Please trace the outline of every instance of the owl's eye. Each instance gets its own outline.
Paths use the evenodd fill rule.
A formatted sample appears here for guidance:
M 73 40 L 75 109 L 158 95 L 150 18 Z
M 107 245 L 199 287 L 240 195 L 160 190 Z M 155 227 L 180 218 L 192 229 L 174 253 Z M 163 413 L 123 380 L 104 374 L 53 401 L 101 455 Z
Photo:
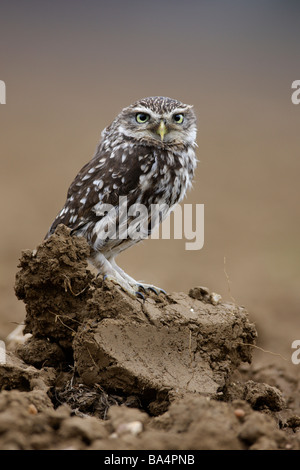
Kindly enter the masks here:
M 184 119 L 184 115 L 182 114 L 175 114 L 173 117 L 174 121 L 178 124 L 181 124 L 182 123 Z
M 139 123 L 144 123 L 148 121 L 150 117 L 148 114 L 144 113 L 137 113 L 136 116 L 136 121 Z

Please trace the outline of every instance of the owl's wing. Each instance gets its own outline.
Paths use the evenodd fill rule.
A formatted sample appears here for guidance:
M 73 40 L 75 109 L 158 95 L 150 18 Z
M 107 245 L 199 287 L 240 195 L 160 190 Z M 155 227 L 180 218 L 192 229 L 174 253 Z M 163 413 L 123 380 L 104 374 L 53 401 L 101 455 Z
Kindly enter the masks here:
M 100 147 L 93 159 L 84 166 L 77 175 L 68 190 L 66 203 L 52 224 L 46 237 L 50 236 L 61 223 L 71 228 L 73 232 L 79 232 L 86 235 L 102 217 L 102 208 L 109 204 L 117 208 L 120 196 L 126 196 L 128 200 L 128 206 L 141 201 L 142 187 L 141 176 L 145 175 L 146 178 L 154 163 L 155 157 L 148 147 L 144 146 L 139 147 L 138 151 L 129 145 L 125 146 L 121 146 L 111 152 L 103 152 Z

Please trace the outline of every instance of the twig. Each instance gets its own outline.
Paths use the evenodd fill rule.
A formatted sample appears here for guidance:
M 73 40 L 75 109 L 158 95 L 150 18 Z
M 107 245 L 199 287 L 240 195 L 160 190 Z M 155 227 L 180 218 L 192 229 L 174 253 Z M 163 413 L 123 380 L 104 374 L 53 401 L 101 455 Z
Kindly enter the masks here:
M 281 357 L 283 360 L 288 361 L 288 359 L 280 354 L 281 353 L 276 353 L 262 348 L 256 345 L 248 343 L 236 343 L 243 346 L 249 346 L 257 349 L 265 353 L 268 353 L 272 355 Z
M 51 311 L 51 310 L 48 309 L 49 312 L 55 316 L 63 317 L 68 319 L 72 321 L 73 322 L 80 324 L 78 325 L 83 325 L 83 323 L 74 318 L 71 317 L 65 314 L 62 315 Z
M 226 270 L 226 258 L 224 255 L 224 272 L 226 277 L 228 288 L 229 295 L 232 301 L 236 304 L 237 304 L 237 303 L 234 297 L 232 296 L 231 291 L 230 283 L 231 283 L 229 276 Z
M 72 331 L 74 335 L 77 332 L 72 328 L 63 322 L 61 318 L 61 315 L 56 313 L 49 310 L 48 311 L 55 316 L 55 321 L 56 323 L 58 319 L 59 320 L 61 324 Z
M 87 350 L 93 363 L 96 368 L 98 368 L 98 366 L 93 357 L 88 347 Z
M 80 292 L 76 293 L 73 292 L 71 285 L 70 280 L 67 275 L 64 274 L 64 277 L 66 278 L 65 282 L 64 280 L 65 290 L 67 293 L 67 289 L 66 287 L 68 287 L 71 293 L 76 297 L 83 293 L 87 288 L 88 286 L 87 284 Z

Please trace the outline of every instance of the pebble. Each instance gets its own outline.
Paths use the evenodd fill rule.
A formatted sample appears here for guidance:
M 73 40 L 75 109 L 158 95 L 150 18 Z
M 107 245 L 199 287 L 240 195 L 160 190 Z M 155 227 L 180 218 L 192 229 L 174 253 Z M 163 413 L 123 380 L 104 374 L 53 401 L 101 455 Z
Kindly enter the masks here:
M 234 412 L 235 416 L 240 419 L 244 417 L 245 415 L 245 411 L 242 409 L 235 409 Z
M 134 421 L 127 423 L 123 423 L 119 425 L 116 431 L 117 435 L 125 434 L 128 433 L 136 436 L 137 435 L 141 433 L 143 429 L 143 425 L 141 421 Z
M 35 415 L 39 412 L 38 411 L 34 404 L 30 404 L 28 407 L 28 411 L 30 415 L 31 414 Z

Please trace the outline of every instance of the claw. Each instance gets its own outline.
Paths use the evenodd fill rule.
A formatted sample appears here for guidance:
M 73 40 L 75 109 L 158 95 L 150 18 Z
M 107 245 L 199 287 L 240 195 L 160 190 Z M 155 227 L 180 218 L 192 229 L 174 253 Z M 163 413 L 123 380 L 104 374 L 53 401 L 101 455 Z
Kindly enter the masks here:
M 141 292 L 137 291 L 136 291 L 135 295 L 140 298 L 145 302 L 145 297 Z
M 165 294 L 166 296 L 166 291 L 162 289 L 152 285 L 138 283 L 137 285 L 139 289 L 139 290 L 143 290 L 143 292 L 147 293 L 152 292 L 156 294 L 157 296 L 161 293 Z
M 137 286 L 140 290 L 141 288 L 146 294 L 146 289 L 143 284 L 137 284 Z
M 107 274 L 103 274 L 103 281 L 108 279 L 113 281 L 114 283 L 119 285 L 123 290 L 133 297 L 137 297 L 141 299 L 145 302 L 146 298 L 146 294 L 149 294 L 151 292 L 158 296 L 161 293 L 167 294 L 164 290 L 155 286 L 147 284 L 143 284 L 139 282 L 137 283 L 133 279 L 129 278 L 129 280 L 121 276 L 119 272 L 115 271 L 115 272 Z M 102 274 L 99 270 L 97 277 Z
M 148 291 L 152 291 L 153 292 L 157 295 L 159 295 L 160 292 L 157 290 L 152 286 L 148 286 L 147 289 Z

